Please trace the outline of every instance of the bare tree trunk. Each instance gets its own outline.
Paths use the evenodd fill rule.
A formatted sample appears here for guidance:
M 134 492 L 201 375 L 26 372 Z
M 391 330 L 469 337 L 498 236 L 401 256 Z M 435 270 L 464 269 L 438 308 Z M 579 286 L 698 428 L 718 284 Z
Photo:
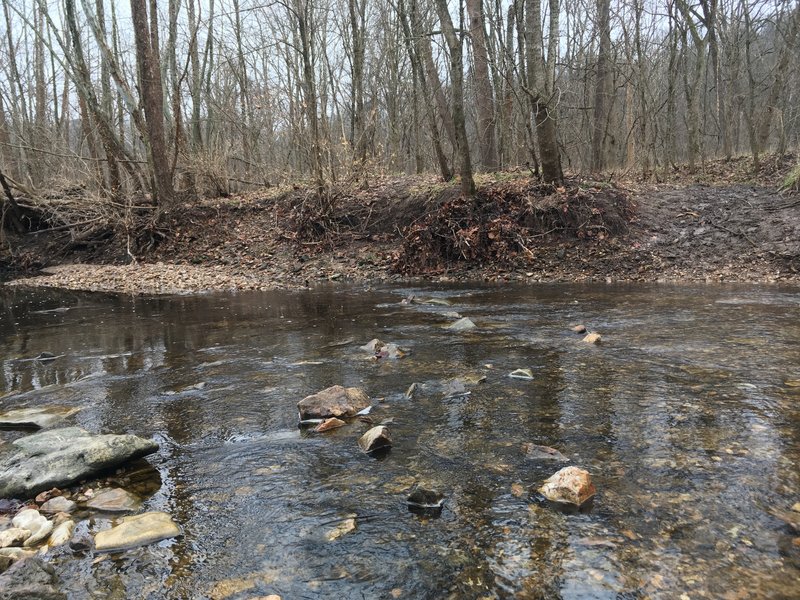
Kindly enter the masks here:
M 608 99 L 610 95 L 611 81 L 611 72 L 608 65 L 611 48 L 610 13 L 610 0 L 597 0 L 598 26 L 599 41 L 595 85 L 594 121 L 592 141 L 592 154 L 591 167 L 594 172 L 601 172 L 606 166 L 605 140 L 608 114 Z
M 476 105 L 478 116 L 478 138 L 481 161 L 480 165 L 485 169 L 490 171 L 498 169 L 497 149 L 495 127 L 495 105 L 489 71 L 489 64 L 482 0 L 466 0 L 466 6 L 468 11 L 470 23 L 470 32 L 475 68 L 473 76 Z
M 174 199 L 174 193 L 167 155 L 164 128 L 164 100 L 160 69 L 157 58 L 159 55 L 157 23 L 157 12 L 154 0 L 151 0 L 149 20 L 147 4 L 140 0 L 130 0 L 132 20 L 136 46 L 136 56 L 139 74 L 140 93 L 146 121 L 149 155 L 149 161 L 153 182 L 154 196 L 159 205 L 170 206 Z
M 449 11 L 446 0 L 436 0 L 436 6 L 443 32 L 450 54 L 450 73 L 453 97 L 452 102 L 452 117 L 455 130 L 460 165 L 461 191 L 464 197 L 473 197 L 476 189 L 473 176 L 470 153 L 467 137 L 464 110 L 463 79 L 463 63 L 462 59 L 463 41 L 460 33 L 456 33 Z

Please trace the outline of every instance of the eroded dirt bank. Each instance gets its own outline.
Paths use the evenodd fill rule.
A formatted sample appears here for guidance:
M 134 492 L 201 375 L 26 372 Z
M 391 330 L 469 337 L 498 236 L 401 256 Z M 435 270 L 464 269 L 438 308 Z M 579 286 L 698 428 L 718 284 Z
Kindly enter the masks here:
M 505 281 L 627 281 L 800 282 L 800 196 L 778 193 L 775 173 L 753 182 L 727 171 L 708 175 L 702 183 L 679 177 L 670 183 L 615 185 L 576 179 L 559 188 L 538 184 L 520 173 L 503 174 L 484 181 L 478 198 L 468 202 L 459 198 L 454 188 L 423 177 L 385 180 L 358 190 L 334 192 L 335 210 L 322 211 L 307 194 L 296 190 L 283 193 L 252 192 L 229 198 L 189 203 L 172 212 L 159 228 L 155 241 L 136 253 L 136 263 L 121 240 L 81 245 L 70 244 L 65 232 L 18 241 L 12 264 L 45 269 L 40 275 L 15 280 L 9 285 L 36 285 L 88 290 L 151 294 L 312 286 L 323 281 L 395 281 L 409 278 Z

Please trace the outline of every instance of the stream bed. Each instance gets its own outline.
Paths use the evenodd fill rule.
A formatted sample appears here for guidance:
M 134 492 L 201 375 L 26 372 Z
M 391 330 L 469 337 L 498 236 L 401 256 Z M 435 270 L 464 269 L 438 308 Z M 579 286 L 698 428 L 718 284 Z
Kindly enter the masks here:
M 329 287 L 307 291 L 140 298 L 47 290 L 0 290 L 0 405 L 3 409 L 60 404 L 82 409 L 67 421 L 93 432 L 130 433 L 157 440 L 160 452 L 115 474 L 144 499 L 143 509 L 168 512 L 183 531 L 181 537 L 103 557 L 90 550 L 54 552 L 50 559 L 69 598 L 253 598 L 276 593 L 283 598 L 609 598 L 800 598 L 800 536 L 775 514 L 800 502 L 800 289 L 769 286 L 569 285 L 448 287 L 440 284 L 411 287 Z M 357 439 L 370 425 L 359 420 L 322 435 L 298 427 L 297 401 L 335 384 L 361 387 L 373 398 L 372 422 L 388 424 L 395 446 L 378 460 L 359 451 Z M 553 447 L 591 474 L 598 493 L 590 506 L 579 512 L 562 511 L 544 501 L 535 490 L 563 464 L 530 456 L 531 443 Z M 421 516 L 409 512 L 405 499 L 418 485 L 445 496 L 441 516 Z M 399 345 L 406 357 L 376 359 L 359 347 L 374 338 Z M 87 513 L 76 530 L 88 535 L 109 526 L 109 517 Z M 578 322 L 603 335 L 601 345 L 588 345 L 569 328 Z M 445 327 L 463 315 L 475 321 L 477 329 L 458 333 Z M 532 381 L 507 376 L 516 369 L 531 369 Z M 11 441 L 22 433 L 0 430 L 0 440 Z M 412 294 L 426 303 L 400 303 Z M 45 351 L 56 359 L 30 360 Z

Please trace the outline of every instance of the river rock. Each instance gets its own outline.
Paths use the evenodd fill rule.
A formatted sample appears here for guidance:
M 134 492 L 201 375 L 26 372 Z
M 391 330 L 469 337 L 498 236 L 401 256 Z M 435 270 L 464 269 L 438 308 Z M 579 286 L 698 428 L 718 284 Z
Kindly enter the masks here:
M 532 370 L 527 368 L 519 368 L 509 373 L 509 377 L 513 378 L 529 380 L 535 379 Z
M 358 441 L 359 446 L 364 452 L 369 453 L 384 449 L 391 448 L 392 442 L 388 428 L 382 425 L 369 429 Z
M 528 443 L 523 446 L 526 453 L 527 457 L 532 459 L 549 460 L 565 462 L 569 462 L 569 459 L 560 452 L 554 448 L 542 445 Z
M 380 339 L 374 338 L 358 349 L 370 353 L 374 353 L 376 352 L 385 345 Z
M 63 513 L 72 513 L 76 508 L 76 503 L 62 496 L 57 496 L 46 501 L 40 508 L 41 512 L 50 514 Z
M 448 330 L 459 332 L 469 331 L 477 328 L 477 326 L 472 320 L 467 317 L 464 317 L 447 326 Z
M 141 505 L 141 501 L 139 497 L 120 488 L 112 488 L 99 492 L 91 499 L 86 502 L 86 507 L 103 512 L 131 512 L 137 510 Z
M 29 535 L 24 542 L 22 546 L 30 547 L 47 538 L 53 528 L 53 523 L 43 516 L 36 509 L 25 509 L 16 515 L 12 521 L 14 527 L 20 528 L 30 531 Z
M 31 532 L 27 529 L 15 527 L 11 527 L 0 532 L 0 548 L 15 547 L 22 546 L 23 542 L 30 536 Z
M 554 502 L 570 504 L 580 506 L 595 495 L 596 490 L 587 471 L 574 466 L 569 466 L 560 470 L 546 480 L 539 490 L 547 499 Z
M 99 552 L 106 552 L 123 550 L 155 542 L 180 535 L 180 530 L 168 514 L 161 512 L 149 512 L 123 518 L 120 524 L 108 530 L 99 532 L 95 537 L 95 549 Z
M 585 336 L 582 341 L 588 344 L 600 344 L 602 340 L 600 334 L 592 332 Z
M 313 431 L 320 433 L 324 432 L 341 427 L 346 425 L 346 422 L 339 419 L 335 417 L 331 417 L 318 425 Z
M 32 550 L 27 550 L 22 548 L 16 547 L 9 547 L 5 548 L 0 548 L 0 558 L 9 558 L 14 561 L 20 560 L 24 558 L 31 557 L 36 555 L 36 551 Z
M 571 327 L 572 331 L 578 334 L 585 334 L 587 331 L 586 327 L 582 324 L 576 324 Z
M 18 439 L 0 452 L 0 497 L 27 497 L 55 486 L 67 485 L 120 465 L 130 460 L 150 454 L 158 450 L 157 442 L 132 435 L 95 435 L 75 426 L 44 431 Z
M 65 600 L 67 596 L 57 589 L 57 578 L 53 567 L 38 558 L 29 557 L 18 561 L 0 576 L 0 600 Z
M 48 407 L 42 407 L 22 408 L 14 409 L 0 413 L 0 428 L 11 429 L 38 429 L 51 427 L 55 425 L 78 412 L 80 408 L 61 406 L 50 406 Z
M 68 520 L 57 526 L 52 532 L 48 541 L 48 546 L 53 547 L 59 546 L 69 542 L 71 540 L 75 527 L 74 521 Z
M 361 389 L 353 387 L 346 388 L 342 386 L 336 385 L 309 396 L 298 402 L 298 408 L 300 415 L 300 420 L 335 417 L 352 417 L 362 410 L 370 406 L 369 396 Z

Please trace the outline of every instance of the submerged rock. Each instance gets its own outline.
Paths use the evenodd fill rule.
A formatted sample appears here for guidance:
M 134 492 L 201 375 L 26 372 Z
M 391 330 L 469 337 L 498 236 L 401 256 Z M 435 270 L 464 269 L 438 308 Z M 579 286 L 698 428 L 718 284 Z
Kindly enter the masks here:
M 447 326 L 448 330 L 459 332 L 469 331 L 477 328 L 477 326 L 472 320 L 467 317 L 464 317 Z
M 352 417 L 362 410 L 370 406 L 369 396 L 362 390 L 354 387 L 346 388 L 336 385 L 309 396 L 298 402 L 298 408 L 300 415 L 300 420 L 335 417 Z
M 158 450 L 157 442 L 132 435 L 95 435 L 76 427 L 43 431 L 17 440 L 0 451 L 0 497 L 28 497 L 55 486 L 68 485 L 137 458 L 150 454 Z
M 66 600 L 66 595 L 59 591 L 57 585 L 58 581 L 53 567 L 38 558 L 29 557 L 18 561 L 0 576 L 0 600 Z
M 341 521 L 335 528 L 328 531 L 325 536 L 328 541 L 334 541 L 351 532 L 356 529 L 356 515 L 352 515 Z
M 509 373 L 509 377 L 513 378 L 529 380 L 535 379 L 533 373 L 531 369 L 524 369 L 520 368 L 513 371 Z
M 18 408 L 0 413 L 0 428 L 11 429 L 39 429 L 51 427 L 80 411 L 80 408 L 63 406 L 50 406 L 46 407 Z
M 582 341 L 589 344 L 600 344 L 602 340 L 600 334 L 592 332 L 585 336 Z
M 389 449 L 392 445 L 392 441 L 387 426 L 379 425 L 368 430 L 358 441 L 359 446 L 364 452 L 369 453 L 380 450 Z
M 580 506 L 595 495 L 596 491 L 595 487 L 592 483 L 590 475 L 587 471 L 574 466 L 569 466 L 560 470 L 546 480 L 539 490 L 547 499 L 554 502 L 570 504 Z
M 128 512 L 137 510 L 141 506 L 141 501 L 139 497 L 120 488 L 111 488 L 97 493 L 93 498 L 86 502 L 87 507 L 98 511 L 107 512 Z
M 335 417 L 330 417 L 332 418 L 327 419 L 318 425 L 313 431 L 320 433 L 345 426 L 346 422 Z
M 403 358 L 407 353 L 407 351 L 403 350 L 393 343 L 386 343 L 376 338 L 359 348 L 359 349 L 371 354 L 373 359 L 380 359 L 384 358 L 395 359 Z
M 528 458 L 535 459 L 560 461 L 565 462 L 569 462 L 569 459 L 560 452 L 554 448 L 542 445 L 528 443 L 523 446 L 524 449 Z
M 63 513 L 72 513 L 77 507 L 76 503 L 62 496 L 57 496 L 50 499 L 43 503 L 40 509 L 42 512 L 50 514 Z
M 159 512 L 149 512 L 123 518 L 120 524 L 108 530 L 97 533 L 95 537 L 95 549 L 100 552 L 118 551 L 148 544 L 180 535 L 180 530 L 167 513 Z

